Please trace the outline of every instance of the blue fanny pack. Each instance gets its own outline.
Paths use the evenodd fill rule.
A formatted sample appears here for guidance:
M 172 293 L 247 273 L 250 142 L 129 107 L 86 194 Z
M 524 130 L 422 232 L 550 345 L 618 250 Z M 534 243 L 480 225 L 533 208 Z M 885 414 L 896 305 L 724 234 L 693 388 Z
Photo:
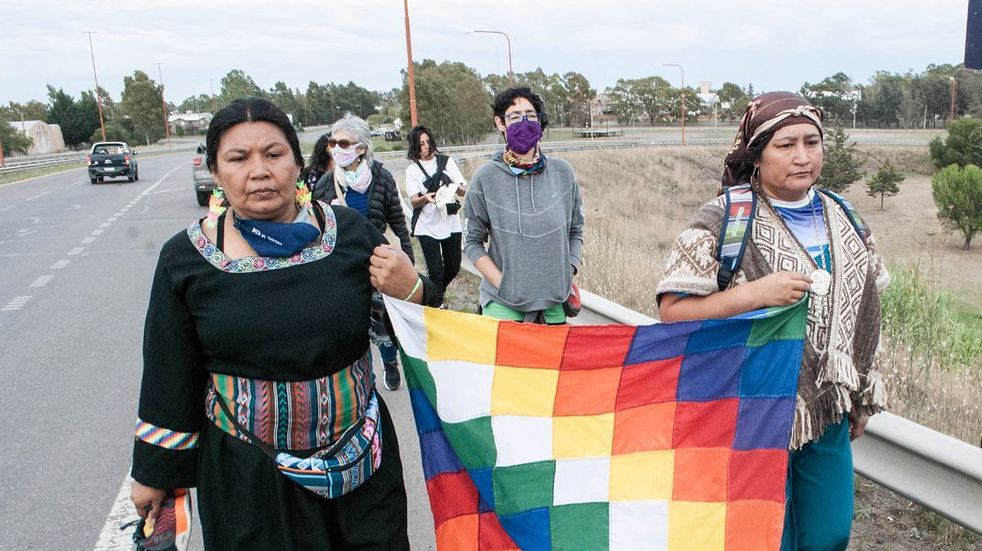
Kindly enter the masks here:
M 239 424 L 220 394 L 216 392 L 217 401 L 226 417 L 247 440 L 261 450 L 274 461 L 279 472 L 294 482 L 324 498 L 333 499 L 349 493 L 366 481 L 378 470 L 381 464 L 382 445 L 379 408 L 377 394 L 373 391 L 363 416 L 343 433 L 336 442 L 306 458 L 302 458 L 283 451 L 276 450 Z

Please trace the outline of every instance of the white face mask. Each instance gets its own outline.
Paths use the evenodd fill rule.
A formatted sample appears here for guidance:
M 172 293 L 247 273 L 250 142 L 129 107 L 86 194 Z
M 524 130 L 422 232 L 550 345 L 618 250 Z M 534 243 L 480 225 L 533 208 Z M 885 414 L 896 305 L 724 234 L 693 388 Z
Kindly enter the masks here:
M 332 150 L 331 153 L 334 160 L 337 165 L 343 167 L 347 167 L 357 161 L 360 155 L 357 150 L 357 145 L 353 145 L 346 149 L 343 149 L 336 145 Z

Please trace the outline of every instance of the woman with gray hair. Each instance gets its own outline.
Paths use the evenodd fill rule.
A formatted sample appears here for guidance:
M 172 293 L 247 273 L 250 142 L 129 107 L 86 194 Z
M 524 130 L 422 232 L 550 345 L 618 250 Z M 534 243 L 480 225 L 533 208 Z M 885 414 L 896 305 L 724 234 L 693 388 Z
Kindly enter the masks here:
M 399 240 L 403 251 L 413 260 L 413 252 L 398 190 L 391 173 L 373 158 L 373 148 L 368 125 L 363 119 L 349 113 L 333 124 L 327 144 L 334 160 L 334 171 L 324 174 L 315 186 L 315 198 L 336 205 L 346 206 L 357 211 L 367 218 L 383 234 L 389 224 Z M 384 311 L 381 295 L 376 293 L 373 300 L 371 340 L 378 346 L 384 367 L 384 386 L 391 391 L 397 390 L 401 382 L 396 356 L 396 348 L 385 326 Z

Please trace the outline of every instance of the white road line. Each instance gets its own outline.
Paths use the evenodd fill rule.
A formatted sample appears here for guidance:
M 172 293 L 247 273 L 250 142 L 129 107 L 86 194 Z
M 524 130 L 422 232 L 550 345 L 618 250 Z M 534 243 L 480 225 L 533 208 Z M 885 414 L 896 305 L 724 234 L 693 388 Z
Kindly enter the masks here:
M 19 296 L 14 298 L 7 304 L 0 309 L 0 311 L 9 311 L 18 310 L 33 297 L 29 295 L 27 296 Z
M 31 283 L 30 287 L 42 287 L 52 280 L 54 276 L 52 275 L 43 275 L 38 277 L 35 281 Z
M 1 209 L 0 208 L 0 212 L 4 212 L 13 208 L 15 207 L 12 205 L 5 207 Z
M 65 268 L 70 262 L 70 260 L 66 259 L 63 259 L 59 260 L 48 269 L 50 269 L 54 270 L 61 269 Z
M 133 527 L 121 531 L 120 527 L 130 521 L 138 518 L 136 511 L 129 498 L 131 485 L 131 479 L 128 472 L 119 491 L 107 518 L 107 519 L 95 545 L 94 551 L 130 551 L 133 547 L 132 533 Z
M 119 530 L 120 526 L 137 517 L 134 507 L 129 499 L 131 480 L 128 471 L 126 476 L 110 511 L 95 547 L 95 551 L 128 551 L 132 549 L 132 530 Z M 134 202 L 151 193 L 168 177 L 179 169 L 186 168 L 186 163 L 182 163 L 167 173 L 156 182 L 141 193 Z
M 107 222 L 110 223 L 114 222 L 118 220 L 118 216 L 114 216 L 107 219 Z
M 96 238 L 91 236 L 83 239 L 80 243 L 81 244 L 90 244 L 95 241 Z
M 30 197 L 25 200 L 26 201 L 32 201 L 49 194 L 51 193 L 51 191 L 47 191 Z
M 111 223 L 105 222 L 107 223 L 100 224 L 99 228 L 107 228 L 111 226 Z
M 80 255 L 86 249 L 83 247 L 76 247 L 67 253 L 67 255 L 72 256 Z
M 96 236 L 100 235 L 105 231 L 102 229 L 97 229 L 90 233 L 92 234 L 89 235 Z

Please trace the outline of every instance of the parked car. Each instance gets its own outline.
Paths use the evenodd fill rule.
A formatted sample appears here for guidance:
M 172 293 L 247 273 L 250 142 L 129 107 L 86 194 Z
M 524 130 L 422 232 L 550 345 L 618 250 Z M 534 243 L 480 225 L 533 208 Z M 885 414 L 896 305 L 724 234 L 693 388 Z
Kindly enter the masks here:
M 205 144 L 200 144 L 197 148 L 192 161 L 192 166 L 193 184 L 199 206 L 207 206 L 209 203 L 209 199 L 215 187 L 215 183 L 207 166 L 207 154 Z
M 97 142 L 92 145 L 90 152 L 86 157 L 89 179 L 92 184 L 103 182 L 106 178 L 125 177 L 131 182 L 138 180 L 139 176 L 137 157 L 137 152 L 130 149 L 126 142 Z

